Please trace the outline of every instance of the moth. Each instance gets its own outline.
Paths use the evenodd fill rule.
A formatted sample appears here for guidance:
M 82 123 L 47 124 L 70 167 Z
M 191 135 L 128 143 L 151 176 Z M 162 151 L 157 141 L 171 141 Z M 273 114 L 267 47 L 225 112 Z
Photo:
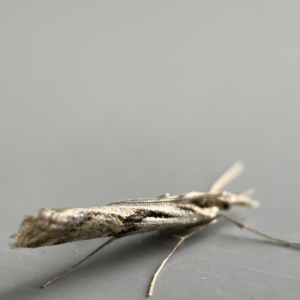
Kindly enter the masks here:
M 272 237 L 247 226 L 222 212 L 234 206 L 256 207 L 259 203 L 250 198 L 251 194 L 249 190 L 237 194 L 221 191 L 225 186 L 243 171 L 244 167 L 243 162 L 237 162 L 218 179 L 207 193 L 199 192 L 194 192 L 173 196 L 167 194 L 154 198 L 131 199 L 99 207 L 83 208 L 49 209 L 41 209 L 37 217 L 29 216 L 25 218 L 20 227 L 19 232 L 11 236 L 11 248 L 32 248 L 55 245 L 81 240 L 85 240 L 103 237 L 112 237 L 82 260 L 63 273 L 52 279 L 43 285 L 44 288 L 56 280 L 70 272 L 104 247 L 119 238 L 135 234 L 154 231 L 165 232 L 172 232 L 174 237 L 179 239 L 178 243 L 162 263 L 154 275 L 149 287 L 148 296 L 152 295 L 154 286 L 158 275 L 167 261 L 184 241 L 200 231 L 217 222 L 218 218 L 222 217 L 236 225 L 241 229 L 245 229 L 273 242 L 296 247 L 300 247 L 299 243 L 293 243 Z M 184 236 L 174 234 L 178 230 L 191 227 L 197 227 L 194 231 Z

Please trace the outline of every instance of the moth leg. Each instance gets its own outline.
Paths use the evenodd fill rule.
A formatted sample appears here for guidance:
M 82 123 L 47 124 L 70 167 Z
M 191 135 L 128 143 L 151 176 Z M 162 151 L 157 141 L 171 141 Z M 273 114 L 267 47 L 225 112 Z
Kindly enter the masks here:
M 248 226 L 232 218 L 225 214 L 221 213 L 218 215 L 223 216 L 223 217 L 237 226 L 241 229 L 244 229 L 249 231 L 253 233 L 262 237 L 263 238 L 275 243 L 283 244 L 289 246 L 296 247 L 300 247 L 300 245 L 299 243 L 295 243 L 280 239 L 267 235 Z
M 212 186 L 209 191 L 211 193 L 218 192 L 223 188 L 231 181 L 243 172 L 244 168 L 244 166 L 243 162 L 239 161 L 238 161 L 217 180 Z
M 83 259 L 76 264 L 71 267 L 67 270 L 49 281 L 45 283 L 42 287 L 42 288 L 46 288 L 47 286 L 55 281 L 60 278 L 64 276 L 72 271 L 81 264 L 107 245 L 111 243 L 118 238 L 114 237 L 113 237 L 106 242 L 100 246 L 88 255 Z
M 173 234 L 173 236 L 179 238 L 179 241 L 170 253 L 161 264 L 154 275 L 150 284 L 148 292 L 148 297 L 152 296 L 155 283 L 160 272 L 166 263 L 174 253 L 180 245 L 182 245 L 185 240 L 194 235 L 200 231 L 217 222 L 217 220 L 214 220 L 209 223 L 201 227 L 187 235 L 183 236 L 181 236 Z

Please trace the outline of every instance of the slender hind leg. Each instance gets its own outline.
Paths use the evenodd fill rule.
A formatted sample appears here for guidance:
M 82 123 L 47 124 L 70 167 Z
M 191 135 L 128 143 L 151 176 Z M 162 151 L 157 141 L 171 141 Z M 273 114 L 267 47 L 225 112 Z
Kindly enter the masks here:
M 190 237 L 191 237 L 200 231 L 217 222 L 217 220 L 214 220 L 209 223 L 203 226 L 202 226 L 196 230 L 185 236 L 181 236 L 173 234 L 173 236 L 179 238 L 179 241 L 170 253 L 161 264 L 160 266 L 154 275 L 150 284 L 148 292 L 148 297 L 152 296 L 155 283 L 160 272 L 166 263 L 169 259 L 174 253 L 181 244 L 183 244 L 184 241 Z
M 221 216 L 225 218 L 227 220 L 231 222 L 237 226 L 241 229 L 244 229 L 262 237 L 263 238 L 275 243 L 283 244 L 289 246 L 296 247 L 300 247 L 300 245 L 299 243 L 295 243 L 280 239 L 267 235 L 248 226 L 232 218 L 225 214 L 221 213 L 218 215 Z
M 64 272 L 47 282 L 42 286 L 42 288 L 46 288 L 47 286 L 55 281 L 60 278 L 74 270 L 77 267 L 96 253 L 107 245 L 111 243 L 116 239 L 118 238 L 114 237 L 113 237 L 103 244 L 96 249 L 88 255 L 83 259 L 73 266 Z

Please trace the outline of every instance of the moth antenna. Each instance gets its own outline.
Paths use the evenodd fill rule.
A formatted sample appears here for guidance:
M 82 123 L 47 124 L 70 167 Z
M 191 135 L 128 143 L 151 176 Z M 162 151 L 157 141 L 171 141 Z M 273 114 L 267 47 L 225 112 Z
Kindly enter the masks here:
M 230 182 L 242 173 L 244 169 L 244 163 L 241 161 L 237 161 L 234 165 L 223 174 L 212 186 L 209 191 L 211 193 L 218 192 L 223 188 Z

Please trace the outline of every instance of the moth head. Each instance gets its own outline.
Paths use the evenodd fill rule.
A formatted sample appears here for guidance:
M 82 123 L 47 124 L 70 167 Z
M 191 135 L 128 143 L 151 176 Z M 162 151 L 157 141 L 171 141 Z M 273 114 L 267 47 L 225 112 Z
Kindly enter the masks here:
M 250 198 L 253 192 L 252 190 L 248 190 L 237 194 L 226 192 L 224 192 L 220 193 L 220 198 L 219 198 L 224 205 L 225 210 L 227 206 L 228 209 L 231 205 L 235 205 L 249 207 L 257 207 L 259 204 L 260 203 Z

